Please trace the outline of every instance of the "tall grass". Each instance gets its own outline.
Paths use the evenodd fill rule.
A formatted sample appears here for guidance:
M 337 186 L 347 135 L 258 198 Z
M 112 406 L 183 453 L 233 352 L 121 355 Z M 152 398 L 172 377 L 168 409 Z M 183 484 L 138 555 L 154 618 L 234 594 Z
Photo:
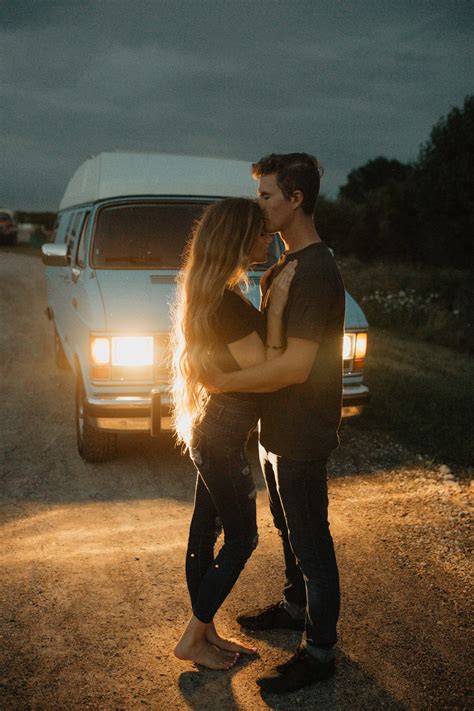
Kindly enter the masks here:
M 362 306 L 367 316 L 370 325 L 390 330 L 402 336 L 407 336 L 468 352 L 474 352 L 474 281 L 470 272 L 452 268 L 439 268 L 428 266 L 391 263 L 364 263 L 354 258 L 338 259 L 347 289 Z
M 371 391 L 371 401 L 360 421 L 360 425 L 389 431 L 401 441 L 423 455 L 428 455 L 440 463 L 468 466 L 474 466 L 474 439 L 472 435 L 472 410 L 474 375 L 474 362 L 469 356 L 441 346 L 430 345 L 406 338 L 401 338 L 391 333 L 377 329 L 372 329 L 369 336 L 369 348 L 365 371 L 365 379 Z

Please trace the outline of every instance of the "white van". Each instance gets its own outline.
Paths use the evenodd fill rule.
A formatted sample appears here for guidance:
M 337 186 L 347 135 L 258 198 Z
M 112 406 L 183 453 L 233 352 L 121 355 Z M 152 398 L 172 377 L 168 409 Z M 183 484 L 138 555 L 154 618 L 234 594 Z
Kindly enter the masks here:
M 46 271 L 48 302 L 47 314 L 54 325 L 55 351 L 58 367 L 71 366 L 75 377 L 75 414 L 78 451 L 86 461 L 103 461 L 113 456 L 118 432 L 148 432 L 153 436 L 170 429 L 167 354 L 170 320 L 169 307 L 174 295 L 176 278 L 185 245 L 194 222 L 208 203 L 230 196 L 255 197 L 256 185 L 250 174 L 250 164 L 239 161 L 158 154 L 103 153 L 82 164 L 71 179 L 61 202 L 56 224 L 54 243 L 44 244 L 42 250 Z M 346 333 L 344 343 L 344 415 L 357 415 L 368 398 L 368 391 L 362 380 L 368 324 L 361 309 L 347 293 Z M 258 306 L 260 276 L 268 264 L 251 273 L 251 299 Z M 277 260 L 282 250 L 281 241 L 276 235 L 269 264 Z

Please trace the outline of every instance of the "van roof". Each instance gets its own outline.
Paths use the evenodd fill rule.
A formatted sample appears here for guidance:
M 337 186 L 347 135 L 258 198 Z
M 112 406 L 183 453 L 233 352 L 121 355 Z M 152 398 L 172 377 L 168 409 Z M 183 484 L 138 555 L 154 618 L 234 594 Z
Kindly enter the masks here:
M 231 196 L 254 197 L 256 193 L 256 184 L 251 175 L 251 163 L 245 161 L 156 153 L 104 152 L 87 160 L 78 168 L 69 182 L 60 204 L 60 210 L 73 206 L 113 197 L 147 195 L 222 197 Z

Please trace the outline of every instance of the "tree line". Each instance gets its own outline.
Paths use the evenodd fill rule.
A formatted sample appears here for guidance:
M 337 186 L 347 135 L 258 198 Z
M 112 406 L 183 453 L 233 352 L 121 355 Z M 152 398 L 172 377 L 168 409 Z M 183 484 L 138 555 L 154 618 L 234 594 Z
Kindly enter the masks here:
M 434 125 L 428 141 L 421 146 L 416 162 L 408 163 L 379 156 L 350 172 L 346 183 L 340 187 L 337 200 L 331 200 L 321 197 L 317 203 L 316 224 L 321 234 L 339 256 L 355 256 L 364 260 L 399 261 L 466 268 L 474 231 L 474 95 L 466 97 L 462 108 L 454 108 Z

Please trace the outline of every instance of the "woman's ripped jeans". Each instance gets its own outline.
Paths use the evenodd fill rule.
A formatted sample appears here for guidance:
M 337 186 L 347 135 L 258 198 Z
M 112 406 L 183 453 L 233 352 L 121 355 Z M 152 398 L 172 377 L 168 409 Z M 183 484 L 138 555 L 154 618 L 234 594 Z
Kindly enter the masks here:
M 186 577 L 194 615 L 202 622 L 209 623 L 231 590 L 258 541 L 256 518 L 256 491 L 251 469 L 246 457 L 245 446 L 258 420 L 257 406 L 253 403 L 218 394 L 211 397 L 204 418 L 194 430 L 190 453 L 198 473 L 196 485 L 194 510 L 191 522 L 186 560 Z M 215 557 L 213 550 L 222 527 L 224 531 L 224 543 Z

